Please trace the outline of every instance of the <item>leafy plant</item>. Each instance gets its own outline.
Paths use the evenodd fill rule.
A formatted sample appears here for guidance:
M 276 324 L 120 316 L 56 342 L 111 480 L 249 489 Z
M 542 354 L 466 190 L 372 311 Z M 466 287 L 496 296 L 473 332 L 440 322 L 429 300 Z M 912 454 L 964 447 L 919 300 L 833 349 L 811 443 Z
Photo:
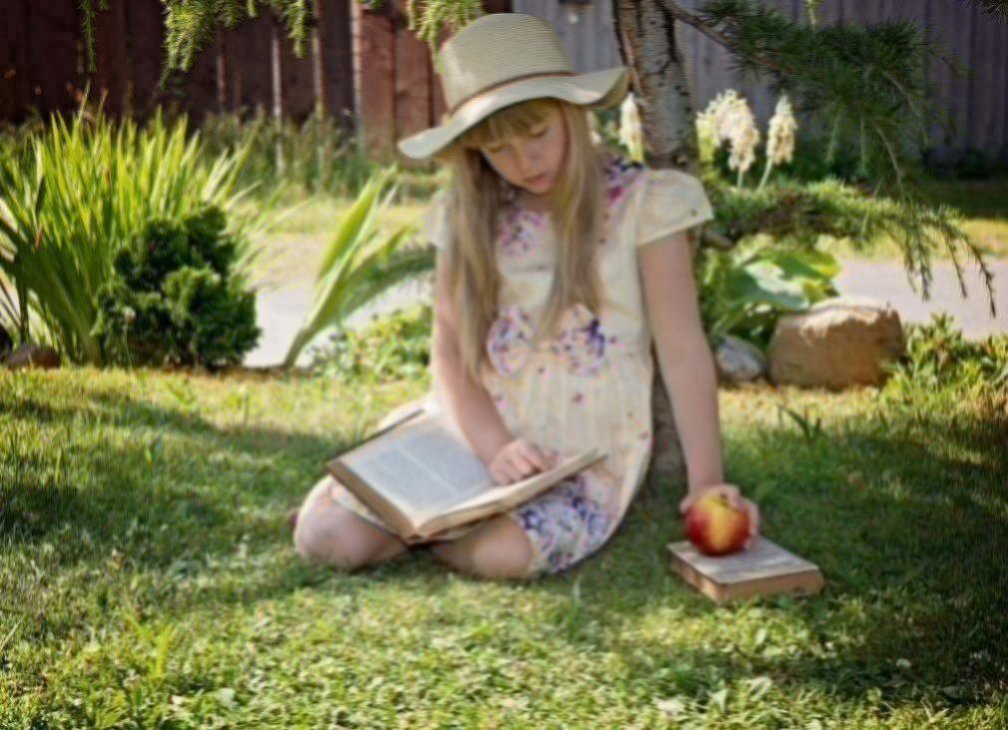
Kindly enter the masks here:
M 817 250 L 791 251 L 765 244 L 752 246 L 740 246 L 726 252 L 712 249 L 704 249 L 698 265 L 701 312 L 708 335 L 716 341 L 726 334 L 736 335 L 763 348 L 767 346 L 778 318 L 784 313 L 801 311 L 818 301 L 838 294 L 832 282 L 840 267 L 833 255 Z
M 115 261 L 116 276 L 101 289 L 99 296 L 99 314 L 92 334 L 100 345 L 104 362 L 126 365 L 191 365 L 220 366 L 239 362 L 242 355 L 255 345 L 261 333 L 255 323 L 255 299 L 253 293 L 242 290 L 230 274 L 238 246 L 226 232 L 226 218 L 219 208 L 207 206 L 188 217 L 180 224 L 162 220 L 152 220 Z
M 312 359 L 312 369 L 346 382 L 361 379 L 371 382 L 383 382 L 416 378 L 426 371 L 430 361 L 430 339 L 433 317 L 431 304 L 421 303 L 380 316 L 375 316 L 370 324 L 357 328 L 340 328 L 329 339 L 327 345 L 316 350 Z
M 791 408 L 782 405 L 778 405 L 778 417 L 787 416 L 797 424 L 806 442 L 814 442 L 823 436 L 821 417 L 817 416 L 813 418 L 809 413 L 801 413 Z
M 394 195 L 398 184 L 393 181 L 398 168 L 393 166 L 379 170 L 373 175 L 341 220 L 336 232 L 324 251 L 316 279 L 313 305 L 304 323 L 294 339 L 285 359 L 285 366 L 292 367 L 305 347 L 325 329 L 338 326 L 351 314 L 399 282 L 432 270 L 434 258 L 429 247 L 402 246 L 416 230 L 414 225 L 404 226 L 381 238 L 375 221 Z M 381 197 L 387 185 L 389 191 Z
M 906 326 L 906 356 L 890 366 L 893 388 L 897 390 L 912 384 L 918 388 L 931 389 L 950 384 L 1000 389 L 1008 388 L 1008 335 L 994 335 L 982 340 L 967 340 L 948 312 L 934 313 L 928 323 L 911 323 Z
M 338 196 L 355 196 L 377 167 L 364 152 L 357 139 L 340 127 L 339 120 L 317 111 L 300 124 L 290 119 L 278 119 L 260 110 L 246 118 L 234 113 L 209 115 L 201 122 L 200 132 L 210 153 L 217 154 L 242 146 L 248 146 L 248 155 L 240 177 L 242 184 L 259 184 L 258 190 L 268 190 L 275 180 L 284 179 L 293 188 L 309 194 L 327 193 Z
M 69 123 L 55 114 L 46 129 L 30 137 L 26 145 L 9 149 L 0 156 L 0 270 L 12 284 L 19 303 L 20 327 L 25 332 L 34 312 L 44 330 L 35 335 L 50 338 L 71 361 L 101 364 L 102 352 L 92 333 L 98 311 L 97 292 L 112 278 L 115 255 L 151 219 L 178 220 L 205 203 L 216 205 L 227 214 L 231 236 L 237 248 L 234 277 L 243 283 L 259 252 L 251 245 L 252 234 L 268 223 L 281 189 L 252 209 L 241 205 L 250 189 L 238 187 L 238 177 L 248 151 L 243 147 L 206 161 L 198 132 L 188 136 L 185 117 L 166 127 L 159 113 L 142 129 L 127 119 L 115 125 L 99 112 L 93 116 L 80 110 Z

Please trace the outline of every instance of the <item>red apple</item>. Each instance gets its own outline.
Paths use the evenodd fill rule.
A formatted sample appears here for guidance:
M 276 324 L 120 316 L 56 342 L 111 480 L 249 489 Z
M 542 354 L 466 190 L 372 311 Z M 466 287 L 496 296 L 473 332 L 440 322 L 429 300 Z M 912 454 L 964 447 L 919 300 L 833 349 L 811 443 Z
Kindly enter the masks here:
M 684 519 L 687 536 L 690 541 L 701 553 L 714 556 L 728 554 L 742 550 L 748 537 L 750 528 L 749 517 L 746 511 L 733 508 L 725 495 L 709 493 L 694 502 L 687 511 Z

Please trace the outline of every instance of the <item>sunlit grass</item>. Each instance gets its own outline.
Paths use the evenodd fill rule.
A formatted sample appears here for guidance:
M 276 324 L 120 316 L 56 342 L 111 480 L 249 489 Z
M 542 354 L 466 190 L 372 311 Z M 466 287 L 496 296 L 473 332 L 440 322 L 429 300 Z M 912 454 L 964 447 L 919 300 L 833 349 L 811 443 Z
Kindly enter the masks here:
M 261 286 L 280 286 L 309 282 L 315 275 L 317 263 L 328 236 L 351 203 L 352 199 L 327 196 L 313 196 L 300 200 L 297 208 L 274 231 L 259 238 L 266 250 L 257 277 Z M 966 214 L 963 227 L 976 243 L 994 259 L 1008 258 L 1008 177 L 980 181 L 931 181 L 925 189 L 934 201 L 943 201 L 958 207 Z M 841 259 L 857 259 L 873 261 L 895 261 L 903 259 L 897 244 L 881 238 L 871 250 L 859 253 L 843 240 L 824 242 L 825 247 Z M 381 222 L 382 231 L 390 232 L 404 224 L 417 222 L 428 206 L 425 201 L 415 200 L 390 206 L 388 214 Z M 947 252 L 941 251 L 935 253 L 937 261 L 948 260 Z
M 1008 416 L 1003 399 L 940 389 L 899 395 L 866 388 L 837 394 L 760 386 L 721 390 L 727 477 L 760 503 L 764 535 L 820 564 L 828 584 L 817 597 L 754 599 L 718 609 L 674 576 L 664 544 L 683 536 L 674 512 L 683 486 L 643 492 L 608 546 L 569 572 L 529 583 L 493 583 L 452 574 L 421 549 L 352 575 L 305 564 L 295 555 L 283 516 L 322 474 L 324 458 L 374 425 L 391 406 L 423 393 L 429 379 L 358 388 L 315 377 L 233 374 L 221 376 L 67 369 L 59 372 L 4 374 L 0 387 L 0 727 L 322 727 L 894 727 L 996 728 L 1007 723 L 1003 556 L 1008 552 Z M 783 408 L 822 425 L 808 437 Z

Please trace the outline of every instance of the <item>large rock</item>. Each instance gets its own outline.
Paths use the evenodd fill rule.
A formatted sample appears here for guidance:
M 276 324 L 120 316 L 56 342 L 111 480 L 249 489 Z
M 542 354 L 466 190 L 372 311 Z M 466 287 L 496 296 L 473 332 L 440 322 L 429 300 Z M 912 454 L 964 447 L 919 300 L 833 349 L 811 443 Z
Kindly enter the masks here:
M 803 313 L 781 316 L 768 348 L 769 376 L 773 383 L 839 389 L 854 385 L 881 385 L 887 379 L 882 363 L 901 357 L 905 352 L 905 339 L 898 313 L 886 303 L 869 298 L 851 297 L 838 297 L 821 301 Z

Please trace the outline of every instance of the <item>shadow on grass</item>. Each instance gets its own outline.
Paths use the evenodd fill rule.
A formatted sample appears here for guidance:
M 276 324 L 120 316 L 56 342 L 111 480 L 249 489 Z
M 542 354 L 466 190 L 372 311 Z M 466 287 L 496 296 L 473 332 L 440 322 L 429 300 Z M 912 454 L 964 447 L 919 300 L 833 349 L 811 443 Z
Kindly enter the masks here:
M 312 475 L 306 475 L 305 464 L 315 464 L 319 476 L 325 456 L 344 445 L 337 439 L 256 426 L 220 428 L 198 415 L 165 408 L 140 400 L 94 392 L 79 402 L 45 403 L 29 396 L 0 406 L 0 415 L 9 425 L 16 458 L 6 464 L 7 475 L 0 487 L 0 533 L 24 546 L 49 544 L 56 548 L 56 565 L 68 566 L 119 551 L 134 569 L 161 569 L 181 558 L 232 553 L 241 535 L 274 536 L 283 516 L 281 507 L 269 506 L 279 495 L 310 489 Z M 77 543 L 69 550 L 64 541 L 69 537 Z
M 755 606 L 783 610 L 792 626 L 805 628 L 812 643 L 793 653 L 769 658 L 735 643 L 727 652 L 699 652 L 681 645 L 654 648 L 656 656 L 666 655 L 670 666 L 717 667 L 721 676 L 742 679 L 765 673 L 781 683 L 815 686 L 851 699 L 876 686 L 890 702 L 911 701 L 914 686 L 925 687 L 949 702 L 982 703 L 1008 688 L 1008 510 L 1008 416 L 993 412 L 951 421 L 947 414 L 919 413 L 901 433 L 887 433 L 878 424 L 864 418 L 832 421 L 819 441 L 806 441 L 794 428 L 762 428 L 743 444 L 730 444 L 729 471 L 742 488 L 761 482 L 773 485 L 760 501 L 762 534 L 820 565 L 828 583 L 817 597 L 769 597 L 745 600 L 734 607 L 717 607 L 673 577 L 674 590 L 666 590 L 672 570 L 665 543 L 684 538 L 675 511 L 684 487 L 671 487 L 668 494 L 642 493 L 608 546 L 566 574 L 540 583 L 542 590 L 569 593 L 578 579 L 583 616 L 571 625 L 571 640 L 593 646 L 598 638 L 578 631 L 592 622 L 619 622 L 633 631 L 635 618 L 656 604 L 675 605 L 688 620 L 718 613 L 728 618 Z M 635 672 L 655 672 L 652 659 L 635 664 Z M 628 663 L 635 663 L 631 640 L 622 655 Z

